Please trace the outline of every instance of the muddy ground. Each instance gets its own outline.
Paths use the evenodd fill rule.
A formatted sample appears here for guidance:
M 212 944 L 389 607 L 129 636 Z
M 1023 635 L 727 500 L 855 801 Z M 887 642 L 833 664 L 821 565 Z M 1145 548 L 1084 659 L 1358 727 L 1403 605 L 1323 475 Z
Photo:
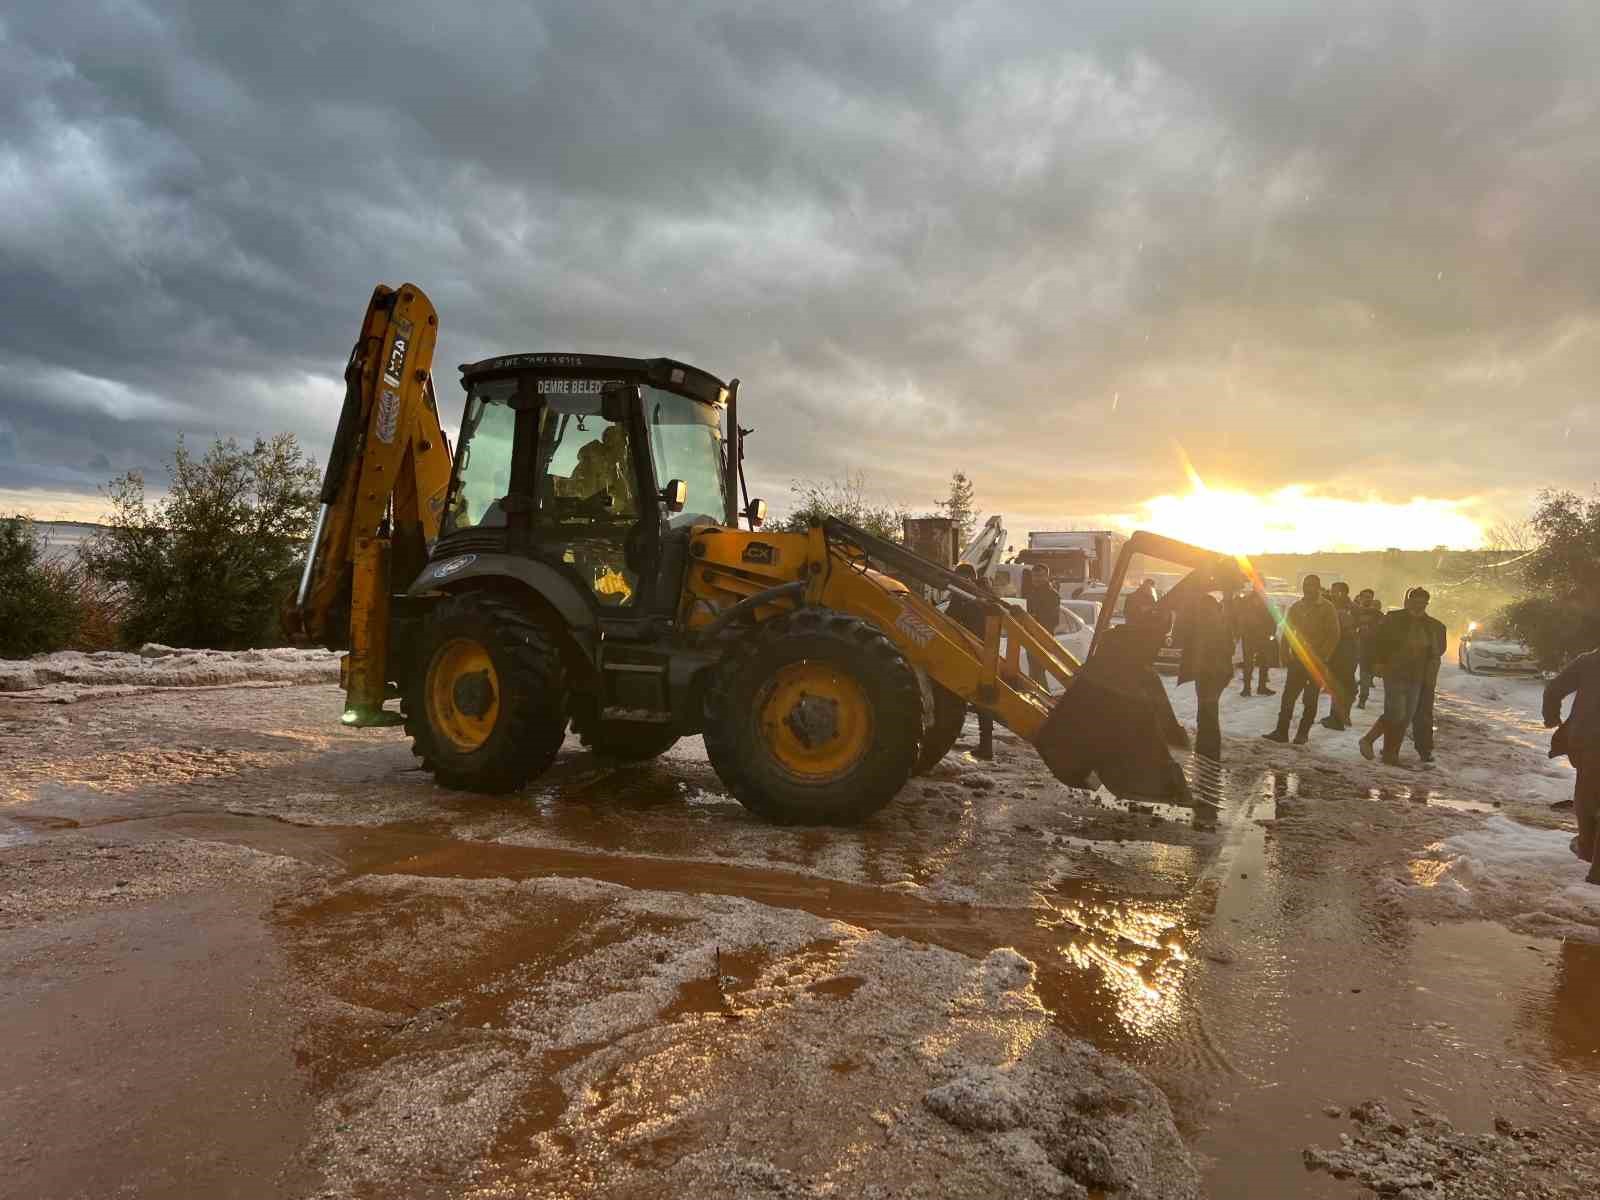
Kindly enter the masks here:
M 1600 898 L 1591 905 L 1577 863 L 1550 858 L 1571 815 L 1549 809 L 1571 778 L 1542 758 L 1534 683 L 1465 680 L 1447 673 L 1437 771 L 1375 767 L 1353 754 L 1354 736 L 1320 730 L 1305 749 L 1260 742 L 1273 701 L 1227 699 L 1228 800 L 1214 828 L 1178 810 L 1138 811 L 1056 785 L 1024 745 L 1003 737 L 995 765 L 974 762 L 969 741 L 860 830 L 773 829 L 725 795 L 693 738 L 650 765 L 621 769 L 570 743 L 552 774 L 519 796 L 485 799 L 436 789 L 394 730 L 344 730 L 333 686 L 163 689 L 57 703 L 0 696 L 0 1197 L 118 1197 L 1286 1195 L 1508 1195 L 1591 1195 L 1600 1118 Z

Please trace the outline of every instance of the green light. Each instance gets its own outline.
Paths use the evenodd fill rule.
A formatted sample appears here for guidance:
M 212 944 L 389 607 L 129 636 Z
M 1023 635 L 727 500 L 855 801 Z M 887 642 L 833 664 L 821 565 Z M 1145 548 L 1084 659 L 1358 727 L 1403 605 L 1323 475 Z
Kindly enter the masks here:
M 342 724 L 353 726 L 358 723 L 359 717 L 358 711 L 352 708 L 344 711 L 341 717 Z

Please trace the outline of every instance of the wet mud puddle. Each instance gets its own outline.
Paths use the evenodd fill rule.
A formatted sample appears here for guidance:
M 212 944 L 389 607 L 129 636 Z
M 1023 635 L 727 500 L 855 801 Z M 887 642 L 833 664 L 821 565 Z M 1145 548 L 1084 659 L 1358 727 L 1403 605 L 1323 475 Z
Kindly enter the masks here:
M 172 832 L 235 843 L 341 868 L 355 877 L 460 880 L 588 879 L 663 892 L 740 897 L 982 957 L 996 946 L 1013 946 L 1039 967 L 1038 990 L 1060 1028 L 1128 1059 L 1166 1089 L 1181 1125 L 1205 1164 L 1212 1195 L 1350 1195 L 1351 1185 L 1304 1172 L 1299 1153 L 1307 1145 L 1336 1143 L 1343 1127 L 1323 1112 L 1378 1096 L 1444 1114 L 1468 1129 L 1484 1129 L 1495 1114 L 1533 1125 L 1555 1113 L 1600 1119 L 1600 1034 L 1583 1013 L 1600 989 L 1600 949 L 1530 938 L 1490 924 L 1418 925 L 1385 906 L 1338 852 L 1277 837 L 1274 827 L 1307 800 L 1295 775 L 1267 772 L 1230 779 L 1217 841 L 1207 850 L 1146 843 L 1130 851 L 1161 859 L 1160 876 L 1186 875 L 1187 887 L 1140 894 L 1126 883 L 1079 875 L 1043 885 L 1030 909 L 939 903 L 887 889 L 747 865 L 463 841 L 426 827 L 309 828 L 266 819 L 216 815 L 169 817 L 152 823 Z M 548 963 L 581 936 L 581 915 L 509 931 L 489 961 L 470 968 L 498 978 L 507 962 Z M 753 964 L 714 963 L 678 997 L 684 1011 L 717 1012 Z M 527 1098 L 527 1127 L 549 1126 L 566 1101 L 558 1086 Z M 296 919 L 313 924 L 332 915 L 309 912 Z M 563 1050 L 547 1066 L 561 1070 Z

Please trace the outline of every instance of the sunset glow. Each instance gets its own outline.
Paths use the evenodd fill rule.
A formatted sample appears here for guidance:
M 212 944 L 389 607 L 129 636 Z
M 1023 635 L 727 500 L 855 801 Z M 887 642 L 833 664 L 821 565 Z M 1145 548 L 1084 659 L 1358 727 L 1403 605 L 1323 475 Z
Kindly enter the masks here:
M 1403 504 L 1372 499 L 1360 500 L 1319 495 L 1302 486 L 1290 486 L 1262 495 L 1209 487 L 1193 474 L 1188 494 L 1157 496 L 1144 503 L 1137 519 L 1137 526 L 1201 545 L 1236 553 L 1287 553 L 1385 548 L 1426 549 L 1442 544 L 1455 549 L 1476 547 L 1482 538 L 1480 525 L 1461 502 L 1418 497 Z

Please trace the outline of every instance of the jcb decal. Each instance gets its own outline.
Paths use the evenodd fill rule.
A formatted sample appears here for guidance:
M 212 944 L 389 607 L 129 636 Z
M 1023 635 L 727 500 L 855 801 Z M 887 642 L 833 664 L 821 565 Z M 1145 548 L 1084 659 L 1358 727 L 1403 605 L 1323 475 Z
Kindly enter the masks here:
M 410 346 L 411 339 L 406 337 L 404 333 L 396 333 L 394 341 L 389 347 L 389 362 L 384 363 L 384 381 L 391 387 L 400 387 L 400 376 L 405 373 L 405 357 L 406 347 Z
M 908 608 L 903 610 L 895 622 L 895 628 L 920 647 L 926 647 L 933 639 L 935 635 L 934 629 L 923 621 L 915 612 Z

